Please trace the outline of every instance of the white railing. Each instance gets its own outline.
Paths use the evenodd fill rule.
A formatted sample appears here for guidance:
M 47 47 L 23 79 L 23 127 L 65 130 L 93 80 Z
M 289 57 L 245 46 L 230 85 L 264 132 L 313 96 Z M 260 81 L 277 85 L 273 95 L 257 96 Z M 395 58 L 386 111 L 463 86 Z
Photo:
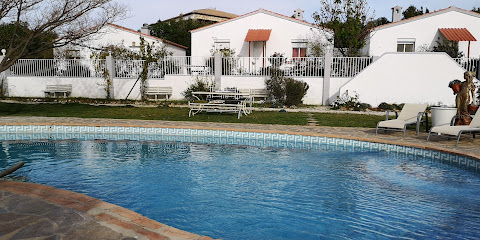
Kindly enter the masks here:
M 117 78 L 133 78 L 135 79 L 139 77 L 142 72 L 144 62 L 146 61 L 142 60 L 116 60 L 115 63 L 115 75 L 113 75 Z
M 336 77 L 346 78 L 353 77 L 359 73 L 365 68 L 370 65 L 373 61 L 371 57 L 332 57 L 331 76 Z
M 46 77 L 74 77 L 79 78 L 102 77 L 104 76 L 106 65 L 105 60 L 76 59 L 20 59 L 15 64 L 10 67 L 11 75 L 14 76 L 23 76 Z
M 322 77 L 324 72 L 324 58 L 312 57 L 293 58 L 289 59 L 281 57 L 224 57 L 222 60 L 222 75 L 235 76 L 270 76 L 272 69 L 276 68 L 282 70 L 285 76 L 294 77 Z
M 467 71 L 472 71 L 476 72 L 477 68 L 479 64 L 480 59 L 470 58 L 453 58 L 455 61 Z
M 213 75 L 213 71 L 214 67 L 213 58 L 205 57 L 192 57 L 188 56 L 184 57 L 172 56 L 168 56 L 162 60 L 155 62 L 149 63 L 148 68 L 148 78 L 155 79 L 163 79 L 167 75 Z M 142 60 L 117 60 L 115 66 L 117 78 L 138 78 L 142 72 L 144 61 Z
M 286 77 L 324 77 L 325 59 L 320 57 L 285 58 L 281 57 L 222 57 L 222 75 L 231 76 L 270 76 L 272 69 L 280 69 Z M 71 60 L 49 59 L 22 59 L 17 61 L 10 69 L 13 76 L 52 77 L 103 77 L 106 67 L 106 60 Z M 167 75 L 214 75 L 214 57 L 169 56 L 157 62 L 149 63 L 148 68 L 148 78 L 157 79 L 162 79 Z M 353 77 L 365 68 L 372 62 L 372 58 L 368 57 L 333 57 L 331 67 L 331 76 L 336 77 Z M 117 78 L 138 78 L 142 72 L 145 60 L 115 60 L 114 71 L 113 76 Z M 470 66 L 476 65 L 473 61 L 469 61 Z M 468 68 L 473 71 L 476 68 Z M 463 59 L 461 63 L 465 63 Z

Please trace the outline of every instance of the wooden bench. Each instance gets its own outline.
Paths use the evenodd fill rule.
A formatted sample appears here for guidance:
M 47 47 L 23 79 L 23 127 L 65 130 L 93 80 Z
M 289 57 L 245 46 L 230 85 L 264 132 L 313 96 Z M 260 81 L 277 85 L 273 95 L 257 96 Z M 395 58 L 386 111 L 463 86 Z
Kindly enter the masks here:
M 145 95 L 150 96 L 154 96 L 155 101 L 158 100 L 158 96 L 160 96 L 164 95 L 165 97 L 165 101 L 166 99 L 167 101 L 172 94 L 172 87 L 147 87 L 146 92 L 145 90 Z
M 265 89 L 239 89 L 239 92 L 242 93 L 246 93 L 250 94 L 251 99 L 254 101 L 259 98 L 264 101 L 267 99 L 268 95 L 267 90 Z
M 49 97 L 53 95 L 53 97 L 57 97 L 57 95 L 55 94 L 59 93 L 63 95 L 63 97 L 67 97 L 72 91 L 72 84 L 58 84 L 56 85 L 46 85 L 46 89 L 44 91 L 46 97 Z

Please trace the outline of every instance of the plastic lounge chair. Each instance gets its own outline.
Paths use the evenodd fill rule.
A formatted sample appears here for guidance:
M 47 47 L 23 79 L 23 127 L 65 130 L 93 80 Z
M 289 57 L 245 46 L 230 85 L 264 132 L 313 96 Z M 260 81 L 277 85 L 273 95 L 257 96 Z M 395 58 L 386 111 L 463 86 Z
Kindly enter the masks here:
M 429 136 L 428 134 L 427 141 L 429 141 L 430 135 L 433 133 L 443 134 L 452 136 L 456 136 L 457 140 L 456 142 L 456 146 L 458 146 L 459 141 L 462 134 L 463 133 L 472 133 L 474 138 L 475 138 L 475 133 L 480 132 L 480 117 L 476 117 L 480 114 L 476 114 L 473 118 L 470 124 L 471 125 L 463 125 L 453 126 L 455 119 L 460 116 L 457 115 L 453 117 L 450 125 L 446 125 L 436 126 L 430 129 Z
M 387 114 L 387 120 L 381 121 L 377 124 L 375 136 L 377 134 L 379 129 L 397 131 L 403 131 L 403 137 L 405 137 L 406 131 L 406 127 L 409 125 L 416 124 L 416 134 L 418 135 L 421 121 L 422 123 L 422 117 L 425 113 L 426 119 L 427 124 L 428 122 L 428 116 L 426 113 L 427 104 L 405 104 L 402 110 L 399 115 L 396 119 L 388 120 L 388 111 Z

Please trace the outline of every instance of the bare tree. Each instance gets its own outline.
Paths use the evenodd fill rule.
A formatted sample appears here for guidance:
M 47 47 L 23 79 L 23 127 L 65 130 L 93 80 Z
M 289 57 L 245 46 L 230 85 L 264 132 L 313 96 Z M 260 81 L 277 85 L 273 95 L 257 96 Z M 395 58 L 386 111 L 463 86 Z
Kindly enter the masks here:
M 14 24 L 15 26 L 9 36 L 9 44 L 6 48 L 6 56 L 0 64 L 0 72 L 6 70 L 19 59 L 26 56 L 39 53 L 46 50 L 80 42 L 87 39 L 97 32 L 108 23 L 124 18 L 126 10 L 124 6 L 109 0 L 0 0 L 0 22 Z M 57 37 L 50 41 L 36 41 L 43 38 L 53 34 Z M 26 25 L 29 31 L 23 31 Z M 35 48 L 30 47 L 35 42 Z

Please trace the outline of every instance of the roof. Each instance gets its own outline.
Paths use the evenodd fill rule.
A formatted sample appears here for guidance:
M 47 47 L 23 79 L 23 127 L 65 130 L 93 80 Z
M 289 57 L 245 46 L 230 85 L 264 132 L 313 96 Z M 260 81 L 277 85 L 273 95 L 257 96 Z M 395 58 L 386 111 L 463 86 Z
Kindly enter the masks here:
M 216 17 L 229 19 L 233 18 L 238 17 L 238 15 L 222 11 L 214 9 L 208 8 L 210 9 L 204 9 L 194 10 L 190 12 L 183 14 L 178 15 L 180 16 L 173 17 L 169 19 L 164 20 L 164 21 L 168 21 L 174 19 L 184 16 L 186 16 L 196 14 L 210 16 Z
M 188 47 L 172 42 L 171 41 L 160 38 L 150 35 L 139 32 L 132 29 L 126 28 L 115 24 L 109 23 L 108 24 L 109 26 L 126 31 L 137 34 L 141 36 L 149 38 L 155 40 L 161 41 L 171 45 L 173 45 L 181 48 L 188 49 Z
M 202 27 L 192 30 L 189 32 L 194 32 L 203 30 L 218 26 L 222 24 L 224 24 L 254 15 L 259 13 L 263 13 L 269 15 L 280 18 L 297 23 L 308 26 L 312 27 L 316 27 L 317 26 L 313 24 L 302 20 L 300 20 L 280 14 L 270 11 L 263 9 L 258 9 L 258 10 L 239 16 L 231 19 L 220 22 Z M 328 29 L 329 31 L 328 27 L 323 29 Z
M 198 10 L 195 10 L 191 12 L 194 13 L 206 15 L 219 17 L 226 18 L 233 18 L 238 17 L 238 15 L 222 11 L 221 11 L 214 9 L 202 9 Z M 185 13 L 184 15 L 186 15 Z
M 251 42 L 268 41 L 272 30 L 270 29 L 249 29 L 247 35 L 245 39 L 245 42 Z
M 452 41 L 476 41 L 475 37 L 465 28 L 439 28 L 439 31 L 444 35 L 447 40 Z
M 466 14 L 475 17 L 479 17 L 480 19 L 480 14 L 472 11 L 463 9 L 453 6 L 447 8 L 428 13 L 399 21 L 386 24 L 373 28 L 374 31 L 388 28 L 407 23 L 415 21 L 445 13 L 449 12 L 454 11 Z

